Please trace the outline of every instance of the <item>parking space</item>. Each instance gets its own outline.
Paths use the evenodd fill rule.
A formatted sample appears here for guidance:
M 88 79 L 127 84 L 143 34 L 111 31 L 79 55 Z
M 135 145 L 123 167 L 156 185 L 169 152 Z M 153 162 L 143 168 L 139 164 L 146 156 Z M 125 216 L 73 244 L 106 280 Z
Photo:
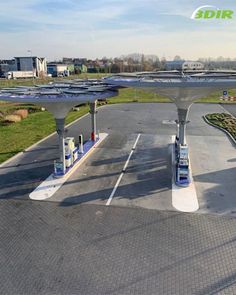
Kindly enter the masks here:
M 60 190 L 51 198 L 48 200 L 59 202 L 63 206 L 70 206 L 76 204 L 86 203 L 101 204 L 105 205 L 114 186 L 122 170 L 123 166 L 132 147 L 133 142 L 135 139 L 135 135 L 128 136 L 113 132 L 115 133 L 109 135 L 105 141 L 97 149 L 73 174 Z
M 171 168 L 171 136 L 141 134 L 140 138 L 135 152 L 130 160 L 128 167 L 116 192 L 111 203 L 112 205 L 125 206 L 137 206 L 150 209 L 169 210 L 173 210 L 171 198 L 172 171 Z

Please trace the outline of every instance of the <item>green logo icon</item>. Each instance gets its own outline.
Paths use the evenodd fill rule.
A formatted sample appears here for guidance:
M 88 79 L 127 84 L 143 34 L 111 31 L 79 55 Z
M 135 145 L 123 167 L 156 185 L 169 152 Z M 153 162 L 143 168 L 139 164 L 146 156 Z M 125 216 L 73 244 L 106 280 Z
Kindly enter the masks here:
M 233 19 L 234 13 L 234 11 L 229 9 L 226 9 L 222 10 L 214 6 L 209 5 L 205 5 L 196 9 L 193 13 L 191 17 L 191 19 L 221 19 L 228 20 Z

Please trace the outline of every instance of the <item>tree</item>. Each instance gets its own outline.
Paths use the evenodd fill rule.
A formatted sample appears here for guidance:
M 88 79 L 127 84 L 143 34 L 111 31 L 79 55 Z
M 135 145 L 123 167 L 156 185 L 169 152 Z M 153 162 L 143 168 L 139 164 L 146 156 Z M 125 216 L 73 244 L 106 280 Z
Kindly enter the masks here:
M 166 66 L 166 59 L 167 58 L 163 57 L 161 59 L 161 66 L 160 70 L 165 70 Z
M 182 60 L 180 56 L 178 55 L 177 54 L 174 58 L 174 61 L 178 61 Z

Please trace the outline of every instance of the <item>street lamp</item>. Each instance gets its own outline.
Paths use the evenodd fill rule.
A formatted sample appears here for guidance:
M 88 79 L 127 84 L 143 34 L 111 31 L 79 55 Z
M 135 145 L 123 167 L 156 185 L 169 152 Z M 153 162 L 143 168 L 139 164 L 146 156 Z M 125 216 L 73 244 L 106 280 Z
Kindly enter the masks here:
M 32 50 L 27 50 L 28 54 L 29 52 L 30 54 L 32 65 L 32 72 L 33 76 L 32 74 L 33 84 L 34 82 L 34 68 L 33 63 Z

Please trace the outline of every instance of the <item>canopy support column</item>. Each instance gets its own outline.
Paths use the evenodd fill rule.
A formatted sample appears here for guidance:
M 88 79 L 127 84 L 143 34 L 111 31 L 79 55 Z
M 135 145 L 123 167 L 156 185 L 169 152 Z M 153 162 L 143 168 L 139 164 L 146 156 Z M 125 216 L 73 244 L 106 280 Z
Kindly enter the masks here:
M 91 122 L 91 139 L 92 141 L 96 141 L 97 133 L 96 119 L 97 109 L 97 101 L 93 102 L 90 102 L 89 106 L 90 106 Z
M 185 135 L 186 137 L 186 124 L 188 123 L 187 118 L 188 113 L 188 109 L 182 109 L 178 108 L 178 115 L 177 130 L 179 131 L 177 135 L 179 138 L 179 144 L 182 145 L 186 144 Z
M 176 126 L 176 139 L 179 140 L 179 121 L 177 120 L 175 120 Z
M 56 129 L 58 134 L 59 140 L 59 150 L 60 160 L 63 164 L 63 174 L 64 174 L 66 170 L 65 159 L 65 118 L 55 118 L 56 124 Z

